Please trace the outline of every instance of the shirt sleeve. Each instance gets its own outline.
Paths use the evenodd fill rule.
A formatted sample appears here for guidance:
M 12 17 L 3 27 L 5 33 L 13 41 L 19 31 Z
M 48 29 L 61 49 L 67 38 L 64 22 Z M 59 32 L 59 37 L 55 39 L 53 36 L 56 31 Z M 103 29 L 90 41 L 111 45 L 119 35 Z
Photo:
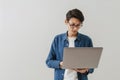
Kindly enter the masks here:
M 56 60 L 56 55 L 55 51 L 56 45 L 56 37 L 55 37 L 51 45 L 51 46 L 48 56 L 46 60 L 46 63 L 49 68 L 60 68 L 60 64 L 59 66 L 60 62 L 59 60 Z
M 89 44 L 88 45 L 89 47 L 93 47 L 93 44 L 92 39 L 89 39 Z M 94 71 L 93 67 L 92 69 L 91 67 L 88 71 L 88 73 L 93 73 Z
M 91 37 L 88 42 L 88 47 L 93 47 L 93 43 Z

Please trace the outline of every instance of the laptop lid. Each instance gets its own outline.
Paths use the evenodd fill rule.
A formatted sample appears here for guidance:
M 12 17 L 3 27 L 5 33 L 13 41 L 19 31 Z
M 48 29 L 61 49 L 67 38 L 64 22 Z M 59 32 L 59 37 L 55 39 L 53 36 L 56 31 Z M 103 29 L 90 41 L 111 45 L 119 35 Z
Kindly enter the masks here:
M 66 69 L 67 69 L 70 68 L 68 69 L 75 68 L 97 68 L 100 60 L 101 55 L 103 48 L 101 47 L 66 47 L 64 48 L 63 59 L 63 67 L 61 68 Z

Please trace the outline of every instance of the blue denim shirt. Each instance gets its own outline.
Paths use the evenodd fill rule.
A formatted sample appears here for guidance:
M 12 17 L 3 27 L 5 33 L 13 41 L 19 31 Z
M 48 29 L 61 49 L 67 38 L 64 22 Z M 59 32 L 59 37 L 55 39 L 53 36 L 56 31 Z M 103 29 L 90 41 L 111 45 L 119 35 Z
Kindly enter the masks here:
M 63 53 L 64 47 L 68 47 L 69 45 L 69 43 L 67 39 L 67 32 L 65 33 L 63 33 L 56 36 L 55 37 L 52 43 L 50 51 L 48 56 L 46 60 L 46 63 L 49 68 L 53 68 L 54 70 L 54 80 L 63 80 L 64 76 L 65 69 L 61 69 L 59 63 L 60 65 L 60 63 L 63 59 Z M 75 41 L 75 47 L 93 47 L 92 41 L 91 38 L 83 34 L 79 33 L 78 32 L 77 37 Z M 87 76 L 88 74 L 93 72 L 95 70 L 93 69 L 89 69 L 87 73 L 83 74 L 79 73 L 80 72 L 77 72 L 78 78 L 78 80 L 88 80 Z

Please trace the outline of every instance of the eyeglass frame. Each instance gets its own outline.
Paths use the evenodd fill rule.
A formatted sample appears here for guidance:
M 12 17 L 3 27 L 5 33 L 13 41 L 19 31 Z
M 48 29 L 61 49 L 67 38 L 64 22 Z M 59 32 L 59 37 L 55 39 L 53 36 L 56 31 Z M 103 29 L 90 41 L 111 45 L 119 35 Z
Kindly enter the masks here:
M 84 24 L 76 24 L 78 25 L 73 24 L 75 23 L 71 24 L 68 22 L 69 25 L 72 29 L 76 27 L 77 28 L 84 26 L 82 25 Z

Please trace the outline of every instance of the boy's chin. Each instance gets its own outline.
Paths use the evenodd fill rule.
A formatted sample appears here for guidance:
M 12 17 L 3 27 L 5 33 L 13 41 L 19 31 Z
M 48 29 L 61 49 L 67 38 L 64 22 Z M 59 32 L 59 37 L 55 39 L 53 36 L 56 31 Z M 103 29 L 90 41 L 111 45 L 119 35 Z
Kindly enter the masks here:
M 76 31 L 72 31 L 73 34 L 76 34 L 78 32 Z

